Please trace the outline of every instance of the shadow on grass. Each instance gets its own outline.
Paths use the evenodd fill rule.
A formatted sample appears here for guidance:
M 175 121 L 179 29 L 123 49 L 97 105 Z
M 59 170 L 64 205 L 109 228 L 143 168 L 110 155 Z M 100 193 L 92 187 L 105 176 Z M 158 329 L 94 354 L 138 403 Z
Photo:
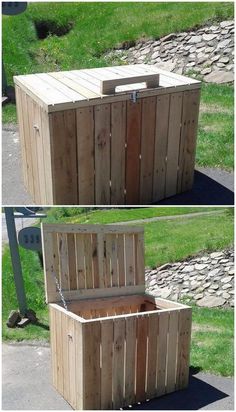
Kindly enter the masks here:
M 43 324 L 42 322 L 36 321 L 38 322 L 34 323 L 34 325 L 40 327 L 41 328 L 49 331 L 50 329 L 49 330 L 49 325 Z

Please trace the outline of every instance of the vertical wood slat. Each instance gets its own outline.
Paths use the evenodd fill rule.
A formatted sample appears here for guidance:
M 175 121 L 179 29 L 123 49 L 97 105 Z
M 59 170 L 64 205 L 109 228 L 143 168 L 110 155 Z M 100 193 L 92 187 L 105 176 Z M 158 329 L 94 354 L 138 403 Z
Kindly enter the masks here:
M 141 101 L 139 100 L 135 103 L 128 101 L 127 104 L 127 132 L 126 167 L 126 204 L 130 204 L 130 205 L 139 203 L 140 183 L 140 162 L 141 140 Z
M 32 161 L 33 163 L 32 156 L 32 143 L 30 133 L 30 122 L 28 112 L 26 109 L 23 113 L 23 124 L 25 141 L 27 154 L 27 165 L 28 181 L 28 185 L 29 191 L 33 198 L 34 198 L 34 181 L 33 168 Z M 27 97 L 26 93 L 22 91 L 21 98 L 22 106 L 26 108 L 27 109 Z
M 98 243 L 97 236 L 96 234 L 92 234 L 92 254 L 93 272 L 93 276 L 94 288 L 99 288 L 99 270 L 98 251 Z
M 69 285 L 69 289 L 72 290 L 76 290 L 77 288 L 77 282 L 76 263 L 75 244 L 75 238 L 74 234 L 68 232 L 67 237 L 68 259 L 68 265 Z
M 35 116 L 34 112 L 36 103 L 27 95 L 26 96 L 26 107 L 25 105 L 28 115 L 28 134 L 30 143 L 31 151 L 31 160 L 32 158 L 31 168 L 33 183 L 33 195 L 36 202 L 36 204 L 41 203 L 40 200 L 39 174 L 38 171 L 38 162 L 36 144 L 36 135 L 35 137 L 36 130 L 34 129 L 35 121 Z
M 189 91 L 189 95 L 188 104 L 190 108 L 190 116 L 188 120 L 188 131 L 185 137 L 184 148 L 184 158 L 182 174 L 182 182 L 181 191 L 190 190 L 192 187 L 194 175 L 194 167 L 196 148 L 197 129 L 198 123 L 198 119 L 200 99 L 200 90 L 192 90 L 194 91 Z
M 126 352 L 125 363 L 126 361 L 125 368 L 125 401 L 126 405 L 132 405 L 135 401 L 135 390 L 136 368 L 137 359 L 136 354 L 136 331 L 137 317 L 131 317 L 126 319 Z
M 45 173 L 46 167 L 45 169 L 44 150 L 44 138 L 42 125 L 41 110 L 40 106 L 35 103 L 34 104 L 34 121 L 33 128 L 35 144 L 36 149 L 37 161 L 38 183 L 39 198 L 39 202 L 42 204 L 46 204 L 47 203 L 46 198 L 46 178 Z
M 158 397 L 165 393 L 166 381 L 166 366 L 167 346 L 168 324 L 169 316 L 169 312 L 160 312 L 159 315 L 159 331 L 157 345 L 158 345 L 157 372 L 157 385 L 156 383 L 157 390 L 156 392 Z
M 76 390 L 76 405 L 75 409 L 79 409 L 83 410 L 84 408 L 84 384 L 83 386 L 84 379 L 84 375 L 83 354 L 83 333 L 82 324 L 79 322 L 75 322 L 74 325 L 75 330 L 74 328 L 75 336 L 74 334 L 75 348 L 75 356 L 76 354 L 75 363 L 75 368 Z
M 115 235 L 112 236 L 111 247 L 111 275 L 112 287 L 114 286 L 118 286 L 118 271 L 117 252 L 117 236 Z
M 146 368 L 147 346 L 148 324 L 148 316 L 137 317 L 137 357 L 136 380 L 136 402 L 144 401 L 146 398 L 146 390 L 145 386 L 146 378 Z
M 105 281 L 106 287 L 108 287 L 110 288 L 112 284 L 111 275 L 111 263 L 112 245 L 112 238 L 113 238 L 111 234 L 106 234 L 105 237 L 105 246 L 104 250 L 105 256 L 105 262 L 106 267 L 105 272 Z
M 118 262 L 119 280 L 119 286 L 125 286 L 125 271 L 124 252 L 124 235 L 122 234 L 118 234 L 117 237 L 117 256 Z
M 76 324 L 75 326 L 76 321 L 69 316 L 67 314 L 67 336 L 68 354 L 68 358 L 69 380 L 69 395 L 70 403 L 75 410 L 76 408 L 76 394 L 77 390 L 76 369 L 76 343 L 75 338 L 76 340 L 75 330 Z M 67 384 L 68 386 L 68 381 Z
M 169 197 L 176 194 L 177 190 L 177 184 L 178 162 L 178 158 L 180 138 L 181 128 L 182 102 L 183 94 L 181 91 L 180 93 L 173 93 L 170 97 L 169 127 L 168 132 L 167 160 L 166 177 L 166 181 L 165 196 Z
M 41 135 L 43 150 L 44 167 L 45 185 L 45 204 L 50 205 L 54 204 L 54 198 L 52 178 L 52 164 L 51 143 L 50 128 L 48 114 L 43 108 L 40 108 L 41 114 L 40 113 L 41 119 Z
M 58 247 L 59 265 L 60 285 L 62 290 L 69 290 L 69 275 L 68 256 L 67 235 L 68 234 L 63 233 L 59 233 L 58 236 Z
M 77 152 L 78 174 L 78 182 L 79 204 L 95 204 L 94 193 L 94 165 L 95 161 L 94 156 L 94 118 L 93 107 L 84 107 L 76 110 L 77 139 Z
M 93 288 L 93 281 L 92 262 L 92 248 L 91 235 L 89 234 L 84 234 L 84 252 L 85 260 L 86 280 L 86 288 L 90 289 Z
M 117 102 L 111 104 L 111 204 L 124 204 L 125 180 L 125 154 L 126 132 L 126 102 Z
M 180 310 L 179 317 L 178 343 L 177 367 L 176 385 L 176 389 L 181 389 L 185 388 L 188 384 L 189 376 L 189 360 L 190 350 L 191 332 L 192 312 L 190 308 Z
M 101 321 L 101 354 L 102 358 L 101 377 L 101 409 L 112 409 L 112 394 L 113 372 L 113 320 L 109 320 L 105 321 Z
M 156 105 L 156 116 L 155 137 L 154 156 L 153 189 L 153 201 L 159 201 L 165 197 L 165 187 L 166 165 L 168 138 L 169 115 L 170 95 L 169 94 L 165 95 L 157 96 Z
M 116 409 L 122 407 L 124 404 L 124 356 L 125 334 L 125 319 L 114 319 L 114 341 L 113 364 L 113 408 Z
M 98 233 L 97 235 L 98 247 L 98 258 L 99 276 L 99 287 L 102 288 L 106 287 L 106 260 L 104 255 L 105 251 L 104 243 L 105 241 L 105 237 L 102 233 Z
M 52 159 L 52 173 L 54 197 L 54 204 L 65 204 L 72 205 L 78 203 L 77 167 L 77 147 L 76 124 L 76 115 L 75 110 L 67 110 L 63 112 L 49 113 Z
M 75 236 L 76 250 L 76 263 L 77 277 L 77 281 L 78 289 L 85 289 L 86 285 L 86 276 L 84 258 L 84 235 L 82 234 L 76 234 Z
M 23 93 L 19 87 L 20 86 L 15 85 L 15 93 L 16 101 L 17 115 L 19 127 L 20 141 L 21 147 L 22 169 L 24 185 L 28 188 L 28 161 L 27 157 L 29 156 L 30 148 L 27 148 L 26 138 L 26 134 L 24 132 L 24 114 L 22 102 L 22 93 Z
M 110 105 L 106 104 L 102 104 L 104 105 L 95 106 L 94 110 L 95 126 L 95 200 L 96 204 L 110 204 L 110 161 L 111 163 L 110 154 Z
M 56 310 L 55 312 L 55 316 L 54 320 L 56 324 L 56 329 L 55 327 L 56 333 L 56 354 L 57 354 L 56 358 L 57 378 L 57 389 L 64 397 L 64 389 L 63 378 L 64 370 L 63 359 L 62 338 L 62 312 Z
M 84 406 L 83 404 L 85 410 L 101 409 L 101 379 L 100 356 L 101 328 L 100 321 L 93 323 L 84 323 L 83 326 L 83 378 Z
M 148 367 L 147 372 L 148 370 L 147 377 L 147 398 L 151 398 L 155 397 L 156 393 L 157 366 L 157 342 L 158 334 L 163 332 L 159 330 L 159 317 L 158 313 L 153 313 L 155 314 L 149 314 L 148 323 Z
M 134 257 L 134 236 L 131 234 L 125 234 L 125 266 L 126 282 L 126 286 L 133 285 L 134 285 L 135 277 L 135 266 Z
M 141 285 L 145 284 L 145 272 L 144 253 L 144 237 L 143 233 L 139 233 L 141 234 L 136 234 L 134 235 L 135 247 L 135 261 L 136 259 L 135 266 L 135 284 L 137 285 Z
M 173 311 L 169 313 L 169 331 L 168 335 L 167 356 L 167 369 L 166 373 L 167 377 L 166 382 L 166 393 L 169 393 L 174 391 L 175 390 L 176 380 L 176 363 L 177 359 L 178 331 L 178 319 L 179 315 L 178 311 Z
M 47 303 L 51 302 L 50 295 L 56 294 L 56 286 L 53 274 L 57 276 L 59 282 L 59 258 L 58 254 L 57 233 L 48 233 L 47 236 L 43 236 L 43 241 L 44 247 L 43 251 L 44 255 L 44 265 L 45 273 L 44 277 L 46 294 L 46 301 Z M 47 253 L 44 253 L 46 249 Z
M 66 399 L 70 399 L 70 385 L 68 385 L 68 382 L 70 382 L 69 365 L 69 359 L 68 342 L 69 338 L 68 337 L 67 316 L 66 314 L 61 312 L 60 316 L 61 318 L 61 322 L 60 326 L 61 332 L 61 341 L 57 343 L 62 345 L 61 346 L 62 356 L 61 360 L 63 367 L 63 372 L 62 376 L 63 384 L 63 397 Z
M 50 346 L 51 350 L 50 354 L 51 356 L 52 376 L 52 381 L 55 388 L 57 389 L 57 361 L 58 363 L 57 356 L 57 347 L 56 332 L 57 324 L 56 319 L 57 313 L 56 309 L 55 309 L 50 306 L 49 307 L 49 311 L 50 331 Z
M 156 97 L 148 97 L 142 99 L 142 117 L 141 146 L 141 155 L 140 178 L 140 204 L 152 203 L 153 199 L 153 181 L 154 159 L 154 147 L 155 131 L 156 109 Z

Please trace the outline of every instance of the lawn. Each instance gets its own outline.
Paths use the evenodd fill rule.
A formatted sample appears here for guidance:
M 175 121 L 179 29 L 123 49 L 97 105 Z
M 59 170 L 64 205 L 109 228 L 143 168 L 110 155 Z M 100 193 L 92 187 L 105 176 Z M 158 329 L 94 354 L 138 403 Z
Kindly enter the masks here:
M 158 38 L 172 32 L 180 32 L 214 22 L 234 17 L 233 3 L 204 2 L 142 3 L 134 3 L 119 3 L 31 3 L 24 14 L 14 17 L 3 16 L 3 44 L 4 60 L 9 83 L 12 84 L 12 75 L 31 73 L 106 66 L 108 63 L 104 57 L 106 51 L 127 42 L 132 42 L 142 38 Z M 204 85 L 202 91 L 202 103 L 197 154 L 197 163 L 202 166 L 217 166 L 230 170 L 233 166 L 233 87 L 222 85 Z M 65 32 L 68 26 L 71 30 L 63 36 L 51 35 L 42 41 L 37 38 L 36 26 L 43 22 L 50 26 L 52 32 Z M 3 123 L 16 123 L 15 105 L 6 105 L 3 110 Z

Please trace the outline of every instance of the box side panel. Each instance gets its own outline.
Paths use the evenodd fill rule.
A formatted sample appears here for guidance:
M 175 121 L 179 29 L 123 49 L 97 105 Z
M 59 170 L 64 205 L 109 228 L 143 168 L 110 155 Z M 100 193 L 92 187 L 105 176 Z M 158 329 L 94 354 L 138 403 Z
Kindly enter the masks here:
M 78 204 L 78 191 L 77 176 L 78 172 L 77 167 L 77 146 L 76 123 L 76 114 L 75 110 L 68 110 L 49 114 L 50 129 L 51 147 L 52 177 L 54 204 L 67 204 L 69 205 Z
M 200 100 L 200 96 L 201 90 L 197 89 L 195 90 L 191 90 L 184 92 L 183 102 L 182 123 L 181 138 L 180 142 L 179 161 L 178 181 L 178 185 L 177 189 L 179 193 L 192 188 L 194 175 L 194 165 L 195 161 L 196 145 L 198 122 Z

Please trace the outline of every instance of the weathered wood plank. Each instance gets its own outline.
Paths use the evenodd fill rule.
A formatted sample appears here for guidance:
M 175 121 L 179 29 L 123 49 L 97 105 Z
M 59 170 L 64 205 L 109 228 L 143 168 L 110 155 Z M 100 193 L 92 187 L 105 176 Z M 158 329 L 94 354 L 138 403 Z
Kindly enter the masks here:
M 126 204 L 130 204 L 130 205 L 139 203 L 140 183 L 140 164 L 141 142 L 141 102 L 139 99 L 136 103 L 130 102 L 132 101 L 127 102 L 127 132 L 126 167 Z
M 95 203 L 94 192 L 94 176 L 95 172 L 94 167 L 95 167 L 94 150 L 94 117 L 93 108 L 89 107 L 84 108 L 76 109 L 77 140 L 77 144 L 78 172 L 78 181 L 79 203 L 87 205 L 86 204 L 90 205 Z
M 124 204 L 125 188 L 125 160 L 126 128 L 126 102 L 111 103 L 111 204 Z
M 122 407 L 124 403 L 124 357 L 125 335 L 125 319 L 114 319 L 114 341 L 113 364 L 113 408 L 116 409 Z
M 112 394 L 113 372 L 113 361 L 112 363 L 113 357 L 113 320 L 106 321 L 101 321 L 101 353 L 102 358 L 101 377 L 101 408 L 106 410 L 108 409 L 112 409 Z
M 177 366 L 176 389 L 181 389 L 185 388 L 188 384 L 189 376 L 189 359 L 190 351 L 191 333 L 192 311 L 190 307 L 186 309 L 181 309 L 179 313 L 179 319 L 178 342 L 178 347 Z
M 142 317 L 138 317 L 137 322 L 137 358 L 136 381 L 136 402 L 140 402 L 146 400 L 146 391 L 145 387 L 146 383 L 146 364 L 147 346 L 148 324 L 148 316 L 146 315 Z
M 110 141 L 110 105 L 105 104 L 94 107 L 95 129 L 95 198 L 96 204 L 110 204 Z
M 136 324 L 137 320 L 136 317 L 131 317 L 125 319 L 126 327 L 126 355 L 125 360 L 126 358 L 125 373 L 125 405 L 132 405 L 135 401 L 135 388 L 136 366 Z
M 156 113 L 156 97 L 150 97 L 142 99 L 142 121 L 141 144 L 141 156 L 140 179 L 140 204 L 152 203 L 153 198 L 153 179 L 154 157 L 154 145 L 155 135 Z

